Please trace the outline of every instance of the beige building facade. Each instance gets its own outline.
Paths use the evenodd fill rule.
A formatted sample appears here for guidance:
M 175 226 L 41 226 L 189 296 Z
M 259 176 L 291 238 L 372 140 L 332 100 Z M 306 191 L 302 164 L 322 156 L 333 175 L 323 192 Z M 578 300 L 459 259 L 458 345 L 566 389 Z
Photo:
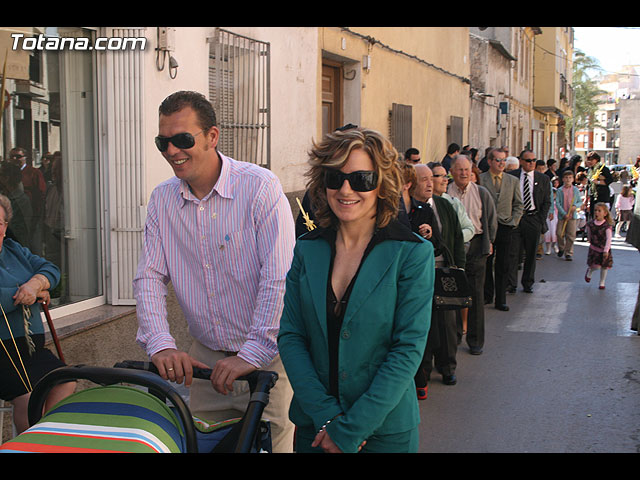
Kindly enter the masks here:
M 542 145 L 542 154 L 538 157 L 546 159 L 553 158 L 557 160 L 570 153 L 572 143 L 570 139 L 570 132 L 566 130 L 566 118 L 571 115 L 574 96 L 572 85 L 573 60 L 573 27 L 541 27 L 541 34 L 536 37 L 536 47 L 534 55 L 534 108 L 540 124 L 544 123 L 544 141 Z
M 325 130 L 339 124 L 351 123 L 376 129 L 389 137 L 401 154 L 409 147 L 419 148 L 424 162 L 442 160 L 449 142 L 466 142 L 468 134 L 470 64 L 468 56 L 468 28 L 431 28 L 351 27 L 347 28 L 323 27 L 319 29 L 320 59 L 325 80 L 333 72 L 340 81 L 342 92 L 337 103 L 328 103 L 327 98 L 335 98 L 327 89 L 328 82 L 323 82 L 322 121 L 318 123 Z M 330 124 L 328 111 L 334 107 L 338 117 Z
M 479 146 L 482 152 L 488 147 L 507 147 L 510 155 L 517 156 L 524 148 L 535 148 L 540 145 L 544 130 L 541 126 L 533 108 L 533 85 L 534 55 L 536 36 L 540 34 L 539 27 L 493 27 L 481 28 L 473 27 L 470 32 L 470 43 L 472 63 L 472 81 L 470 143 Z

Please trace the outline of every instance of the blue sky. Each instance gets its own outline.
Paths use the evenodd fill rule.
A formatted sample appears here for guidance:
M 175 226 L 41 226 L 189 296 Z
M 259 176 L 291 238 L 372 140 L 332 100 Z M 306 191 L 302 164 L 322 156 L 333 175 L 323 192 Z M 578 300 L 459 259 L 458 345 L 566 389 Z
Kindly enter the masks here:
M 580 49 L 587 55 L 598 59 L 602 68 L 608 72 L 618 72 L 624 64 L 640 65 L 640 27 L 574 27 L 574 48 Z

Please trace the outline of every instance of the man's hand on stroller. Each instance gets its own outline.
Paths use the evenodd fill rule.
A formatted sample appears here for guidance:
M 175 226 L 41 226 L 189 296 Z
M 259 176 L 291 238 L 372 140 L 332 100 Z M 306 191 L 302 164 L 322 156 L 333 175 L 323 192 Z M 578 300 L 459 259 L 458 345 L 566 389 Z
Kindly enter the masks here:
M 257 369 L 255 366 L 244 360 L 236 355 L 226 357 L 216 362 L 212 370 L 211 381 L 214 389 L 219 393 L 225 395 L 234 390 L 233 389 L 232 383 L 239 377 L 248 374 Z
M 204 368 L 209 368 L 209 366 L 193 358 L 185 352 L 174 349 L 165 349 L 151 356 L 151 360 L 158 370 L 159 375 L 164 379 L 181 384 L 184 379 L 185 386 L 190 387 L 193 377 L 193 367 Z

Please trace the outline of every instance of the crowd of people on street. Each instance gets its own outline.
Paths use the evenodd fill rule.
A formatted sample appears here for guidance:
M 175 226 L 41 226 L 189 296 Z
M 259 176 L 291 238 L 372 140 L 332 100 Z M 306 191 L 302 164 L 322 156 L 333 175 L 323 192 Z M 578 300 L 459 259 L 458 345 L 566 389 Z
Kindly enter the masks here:
M 508 295 L 521 286 L 524 292 L 533 293 L 537 261 L 545 254 L 573 261 L 575 237 L 582 231 L 590 243 L 585 281 L 589 282 L 595 269 L 600 271 L 600 288 L 605 288 L 606 272 L 612 267 L 611 240 L 633 225 L 635 175 L 623 182 L 618 196 L 612 195 L 614 177 L 595 151 L 582 158 L 541 161 L 529 148 L 512 157 L 507 148 L 488 148 L 480 159 L 478 149 L 450 144 L 442 161 L 424 163 L 417 148 L 408 149 L 401 158 L 391 142 L 377 131 L 352 125 L 342 127 L 310 145 L 306 192 L 295 220 L 278 179 L 271 171 L 227 156 L 216 148 L 220 133 L 211 103 L 197 92 L 175 92 L 160 104 L 156 146 L 176 175 L 153 189 L 148 205 L 142 250 L 134 285 L 139 326 L 137 340 L 164 379 L 190 386 L 191 414 L 212 423 L 222 421 L 245 409 L 250 395 L 235 379 L 257 369 L 275 370 L 279 377 L 264 413 L 271 425 L 274 452 L 418 452 L 419 401 L 428 399 L 428 386 L 435 368 L 445 385 L 456 385 L 457 350 L 464 340 L 473 356 L 484 353 L 486 304 L 502 312 L 509 312 Z M 16 264 L 27 265 L 16 282 L 33 284 L 26 293 L 32 303 L 60 280 L 55 265 L 14 244 Z M 463 270 L 471 302 L 444 307 L 432 300 L 441 287 L 437 279 L 454 269 Z M 194 341 L 189 352 L 179 350 L 169 330 L 167 296 L 170 281 Z M 56 366 L 51 358 L 32 358 L 23 347 L 32 381 Z M 2 363 L 2 398 L 12 401 L 27 396 L 17 379 L 8 391 L 4 387 L 13 367 Z M 193 379 L 193 367 L 212 368 L 211 380 Z M 8 284 L 1 305 L 19 304 Z M 3 229 L 11 220 L 10 209 L 0 201 Z M 69 386 L 62 385 L 55 398 L 69 394 Z M 6 252 L 0 241 L 0 261 Z

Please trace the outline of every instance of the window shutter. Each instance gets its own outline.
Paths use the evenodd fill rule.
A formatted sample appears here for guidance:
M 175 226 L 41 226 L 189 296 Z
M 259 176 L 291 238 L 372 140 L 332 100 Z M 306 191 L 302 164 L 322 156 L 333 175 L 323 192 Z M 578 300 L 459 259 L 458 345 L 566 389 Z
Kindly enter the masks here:
M 412 106 L 393 103 L 390 113 L 390 140 L 400 155 L 402 157 L 407 149 L 413 146 L 412 143 Z

